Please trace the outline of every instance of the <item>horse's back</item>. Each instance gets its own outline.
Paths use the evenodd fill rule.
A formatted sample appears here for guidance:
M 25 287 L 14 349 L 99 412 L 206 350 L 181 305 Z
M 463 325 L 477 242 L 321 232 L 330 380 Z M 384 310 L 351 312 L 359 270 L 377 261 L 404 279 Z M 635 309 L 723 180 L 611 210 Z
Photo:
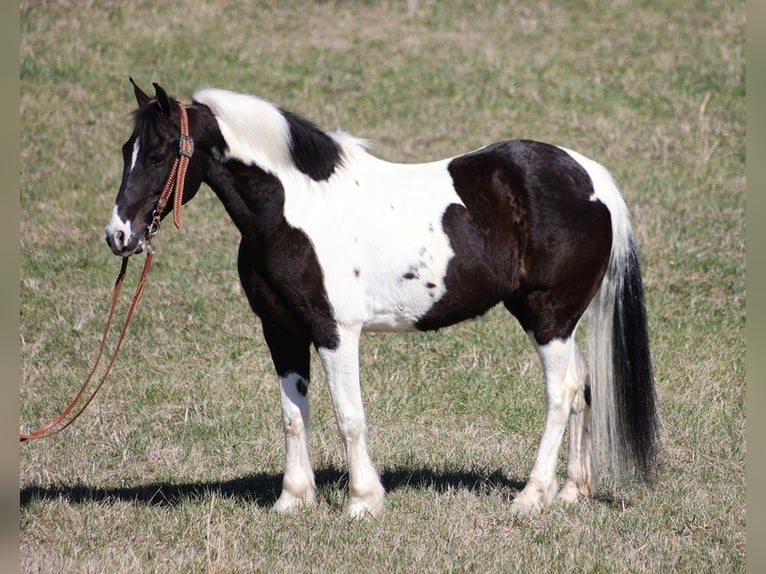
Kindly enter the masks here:
M 552 217 L 559 223 L 569 219 L 572 211 L 582 212 L 591 206 L 594 192 L 593 181 L 585 167 L 567 150 L 550 144 L 528 140 L 511 140 L 491 145 L 476 151 L 454 158 L 449 164 L 449 170 L 455 190 L 472 217 L 482 222 L 482 228 L 498 233 L 509 224 L 521 224 L 521 231 L 530 231 L 530 224 L 543 224 L 546 219 Z

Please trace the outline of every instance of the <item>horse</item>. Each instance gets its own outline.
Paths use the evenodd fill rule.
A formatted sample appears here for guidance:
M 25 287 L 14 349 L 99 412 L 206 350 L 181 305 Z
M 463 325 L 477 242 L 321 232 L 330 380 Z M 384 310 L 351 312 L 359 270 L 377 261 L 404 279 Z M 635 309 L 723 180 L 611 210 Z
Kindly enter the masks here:
M 285 459 L 282 489 L 273 509 L 284 513 L 315 502 L 316 487 L 309 449 L 310 350 L 313 345 L 324 370 L 348 470 L 347 516 L 355 519 L 381 514 L 385 492 L 368 450 L 367 427 L 360 389 L 359 346 L 362 332 L 432 331 L 479 316 L 500 303 L 516 318 L 539 355 L 544 379 L 545 421 L 536 457 L 524 488 L 511 499 L 511 514 L 535 513 L 553 501 L 581 502 L 595 497 L 599 472 L 608 472 L 616 484 L 654 481 L 658 455 L 656 400 L 639 253 L 625 202 L 607 168 L 573 150 L 543 142 L 519 139 L 499 142 L 446 159 L 425 163 L 392 163 L 371 155 L 368 142 L 341 131 L 324 132 L 310 121 L 256 96 L 214 88 L 199 89 L 187 106 L 153 82 L 155 96 L 148 95 L 130 78 L 137 103 L 131 135 L 122 148 L 124 170 L 105 236 L 113 254 L 126 258 L 146 249 L 161 220 L 171 212 L 180 226 L 180 209 L 205 183 L 218 197 L 241 234 L 237 262 L 239 277 L 250 306 L 259 319 L 279 383 Z M 570 429 L 566 478 L 559 487 L 556 467 L 567 421 Z M 587 315 L 587 360 L 575 342 L 576 329 Z

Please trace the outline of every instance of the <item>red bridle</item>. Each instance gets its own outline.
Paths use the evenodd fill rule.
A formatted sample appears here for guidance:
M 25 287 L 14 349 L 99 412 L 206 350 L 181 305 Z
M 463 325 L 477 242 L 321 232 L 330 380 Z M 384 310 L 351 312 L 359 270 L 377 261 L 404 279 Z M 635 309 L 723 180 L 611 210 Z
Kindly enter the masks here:
M 142 295 L 154 254 L 153 246 L 149 242 L 143 271 L 113 351 L 106 368 L 97 385 L 77 411 L 67 420 L 83 397 L 86 389 L 91 382 L 102 357 L 106 340 L 110 327 L 127 267 L 128 257 L 122 259 L 120 271 L 113 287 L 111 296 L 112 302 L 103 333 L 95 363 L 85 381 L 72 401 L 58 416 L 50 422 L 29 433 L 20 433 L 20 442 L 51 437 L 71 425 L 82 413 L 99 391 L 109 374 L 119 351 L 133 313 Z M 148 234 L 148 241 L 158 232 L 161 216 L 171 195 L 175 190 L 174 205 L 174 221 L 176 228 L 181 229 L 181 209 L 185 177 L 189 161 L 194 151 L 194 142 L 189 135 L 187 111 L 179 101 L 180 121 L 180 134 L 178 154 L 154 211 Z
M 181 210 L 185 177 L 189 161 L 194 151 L 194 143 L 189 134 L 187 110 L 179 101 L 180 123 L 180 133 L 178 153 L 162 193 L 157 203 L 150 226 L 150 235 L 153 236 L 158 231 L 161 216 L 173 191 L 175 190 L 174 203 L 174 222 L 177 229 L 182 228 L 181 217 Z

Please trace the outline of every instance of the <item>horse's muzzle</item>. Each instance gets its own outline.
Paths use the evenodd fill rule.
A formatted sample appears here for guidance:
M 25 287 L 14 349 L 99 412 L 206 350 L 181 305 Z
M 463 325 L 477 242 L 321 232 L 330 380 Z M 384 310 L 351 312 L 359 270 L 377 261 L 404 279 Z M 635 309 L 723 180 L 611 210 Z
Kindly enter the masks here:
M 123 219 L 118 213 L 117 206 L 115 206 L 112 216 L 105 228 L 105 240 L 114 254 L 123 257 L 127 257 L 134 254 L 141 253 L 145 247 L 149 230 L 148 226 L 137 227 L 135 233 L 133 223 L 129 220 Z
M 122 230 L 114 230 L 107 226 L 105 230 L 105 239 L 112 252 L 116 255 L 123 257 L 127 257 L 131 255 L 143 252 L 146 242 L 146 232 L 137 236 L 133 235 L 129 236 Z

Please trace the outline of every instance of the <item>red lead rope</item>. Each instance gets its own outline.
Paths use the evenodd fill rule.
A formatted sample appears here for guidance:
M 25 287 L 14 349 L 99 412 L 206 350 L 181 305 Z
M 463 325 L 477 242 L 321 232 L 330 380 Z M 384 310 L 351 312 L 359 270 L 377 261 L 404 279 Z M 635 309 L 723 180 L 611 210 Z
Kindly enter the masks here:
M 107 337 L 112 321 L 127 268 L 128 256 L 122 259 L 121 268 L 112 290 L 111 298 L 112 302 L 100 344 L 96 361 L 88 376 L 75 397 L 62 413 L 50 422 L 29 433 L 20 433 L 20 442 L 51 437 L 66 428 L 78 418 L 94 398 L 107 378 L 116 359 L 133 313 L 142 296 L 154 253 L 152 244 L 147 242 L 147 254 L 142 274 L 121 329 L 117 342 L 104 372 L 95 388 L 75 413 L 67 419 L 81 401 L 101 361 Z M 187 113 L 183 105 L 179 103 L 181 126 L 179 145 L 179 156 L 176 160 L 155 209 L 154 219 L 150 228 L 149 239 L 159 230 L 159 221 L 171 194 L 175 189 L 174 210 L 174 221 L 177 228 L 181 229 L 181 210 L 184 182 L 189 160 L 194 150 L 194 143 L 189 134 Z
M 67 421 L 66 419 L 74 410 L 83 397 L 87 388 L 90 384 L 99 365 L 102 357 L 107 337 L 112 321 L 127 267 L 128 257 L 123 258 L 121 268 L 112 290 L 112 303 L 103 333 L 96 361 L 88 376 L 75 397 L 63 412 L 52 421 L 29 433 L 20 433 L 20 442 L 50 437 L 65 429 L 77 419 L 91 402 L 102 386 L 109 374 L 119 351 L 135 308 L 141 298 L 154 254 L 154 251 L 150 244 L 145 262 L 143 271 L 122 327 L 114 350 L 107 365 L 106 370 L 99 380 L 98 384 L 79 409 Z

